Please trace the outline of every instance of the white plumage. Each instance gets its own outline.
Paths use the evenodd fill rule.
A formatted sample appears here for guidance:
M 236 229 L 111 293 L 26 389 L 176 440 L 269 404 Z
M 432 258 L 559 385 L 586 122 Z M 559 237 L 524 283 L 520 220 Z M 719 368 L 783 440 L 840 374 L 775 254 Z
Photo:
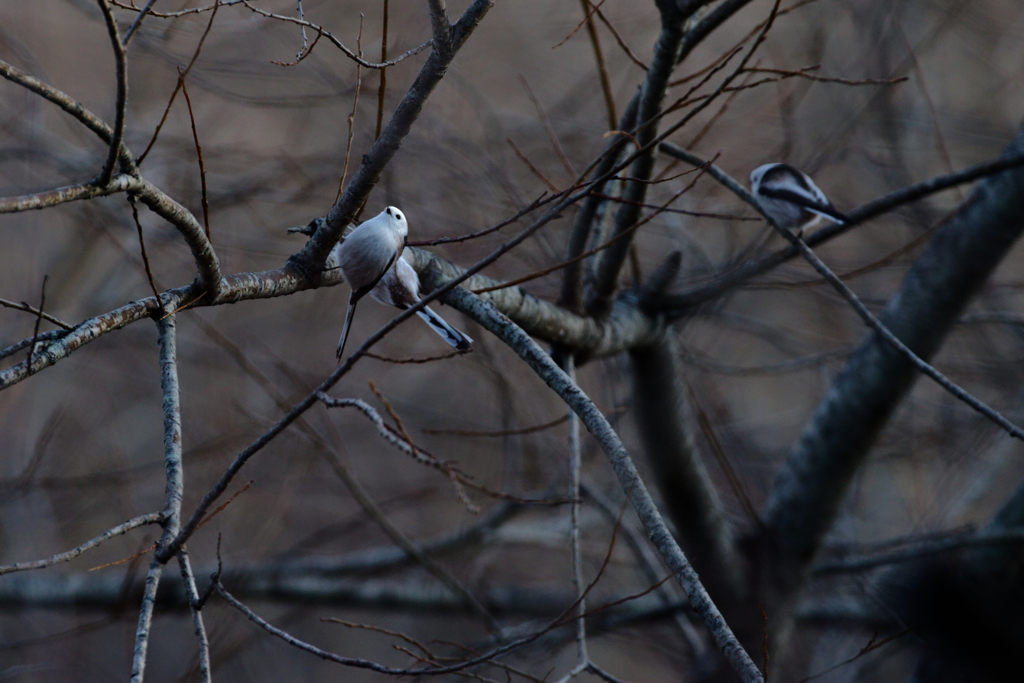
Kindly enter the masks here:
M 783 229 L 797 229 L 798 235 L 806 225 L 821 216 L 840 224 L 846 224 L 850 220 L 835 209 L 825 195 L 806 174 L 785 163 L 773 163 L 759 166 L 750 175 L 752 192 L 762 209 Z
M 357 302 L 368 293 L 378 301 L 404 310 L 419 301 L 419 283 L 417 273 L 402 257 L 408 232 L 406 216 L 396 207 L 387 207 L 383 212 L 359 225 L 340 241 L 332 252 L 332 257 L 352 290 L 343 329 L 336 352 L 339 362 L 349 333 Z M 452 327 L 432 310 L 426 307 L 417 314 L 448 343 L 459 351 L 470 350 L 472 339 Z

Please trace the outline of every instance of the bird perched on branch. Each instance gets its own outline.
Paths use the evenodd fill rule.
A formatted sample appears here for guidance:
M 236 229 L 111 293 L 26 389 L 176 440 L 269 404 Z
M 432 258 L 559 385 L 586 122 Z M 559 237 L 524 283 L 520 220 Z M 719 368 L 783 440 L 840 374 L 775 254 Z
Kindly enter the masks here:
M 752 171 L 750 178 L 752 193 L 760 206 L 781 228 L 794 230 L 799 237 L 807 225 L 822 216 L 841 225 L 850 222 L 848 218 L 836 210 L 824 194 L 807 175 L 786 163 L 772 163 L 760 166 Z
M 402 258 L 408 233 L 408 225 L 405 215 L 398 209 L 390 206 L 376 216 L 362 223 L 342 239 L 331 253 L 351 289 L 347 312 L 336 355 L 340 362 L 358 301 L 368 293 L 379 302 L 405 310 L 420 301 L 418 275 L 409 263 Z M 416 313 L 452 347 L 461 352 L 469 351 L 473 340 L 451 326 L 428 307 Z

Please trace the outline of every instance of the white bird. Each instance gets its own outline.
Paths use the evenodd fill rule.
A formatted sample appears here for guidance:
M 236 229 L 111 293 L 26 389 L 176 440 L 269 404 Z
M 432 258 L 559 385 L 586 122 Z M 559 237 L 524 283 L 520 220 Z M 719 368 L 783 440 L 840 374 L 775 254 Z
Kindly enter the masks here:
M 340 362 L 358 301 L 368 293 L 381 302 L 404 310 L 419 301 L 419 281 L 415 271 L 402 257 L 408 232 L 407 218 L 398 208 L 388 206 L 383 212 L 359 225 L 340 241 L 331 254 L 351 288 L 347 312 L 336 354 Z M 427 307 L 418 313 L 445 341 L 461 352 L 468 350 L 473 342 L 470 338 L 449 325 L 432 310 Z
M 753 195 L 761 207 L 782 229 L 797 229 L 798 236 L 805 226 L 819 217 L 824 217 L 839 224 L 845 224 L 849 222 L 848 218 L 836 210 L 824 194 L 807 175 L 786 163 L 773 163 L 760 166 L 753 170 L 750 177 Z

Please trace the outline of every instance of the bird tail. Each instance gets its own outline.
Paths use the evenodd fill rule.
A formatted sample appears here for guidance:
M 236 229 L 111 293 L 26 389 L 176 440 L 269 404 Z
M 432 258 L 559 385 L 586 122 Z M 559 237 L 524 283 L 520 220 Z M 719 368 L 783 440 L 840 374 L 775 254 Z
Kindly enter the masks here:
M 805 207 L 811 212 L 815 214 L 826 218 L 841 225 L 846 225 L 851 222 L 849 218 L 831 206 L 825 207 Z
M 344 326 L 339 341 L 336 352 L 336 358 L 340 364 L 344 347 L 348 337 L 357 302 L 350 298 L 346 315 Z
M 460 352 L 465 352 L 471 349 L 473 341 L 469 336 L 461 332 L 450 325 L 430 308 L 427 307 L 417 313 L 444 341 Z

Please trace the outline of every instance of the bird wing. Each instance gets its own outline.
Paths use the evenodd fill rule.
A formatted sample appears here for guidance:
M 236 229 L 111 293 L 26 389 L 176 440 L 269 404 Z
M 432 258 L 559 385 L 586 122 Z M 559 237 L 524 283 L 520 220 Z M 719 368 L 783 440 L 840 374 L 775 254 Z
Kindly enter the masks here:
M 845 223 L 850 222 L 848 218 L 838 211 L 827 201 L 821 201 L 790 189 L 768 187 L 762 186 L 758 189 L 758 193 L 766 197 L 790 202 L 820 215 Z
M 399 253 L 395 253 L 388 262 L 382 271 L 378 274 L 368 283 L 362 287 L 352 292 L 351 297 L 351 301 L 357 301 L 371 291 L 375 287 L 394 264 L 396 259 L 399 257 Z

